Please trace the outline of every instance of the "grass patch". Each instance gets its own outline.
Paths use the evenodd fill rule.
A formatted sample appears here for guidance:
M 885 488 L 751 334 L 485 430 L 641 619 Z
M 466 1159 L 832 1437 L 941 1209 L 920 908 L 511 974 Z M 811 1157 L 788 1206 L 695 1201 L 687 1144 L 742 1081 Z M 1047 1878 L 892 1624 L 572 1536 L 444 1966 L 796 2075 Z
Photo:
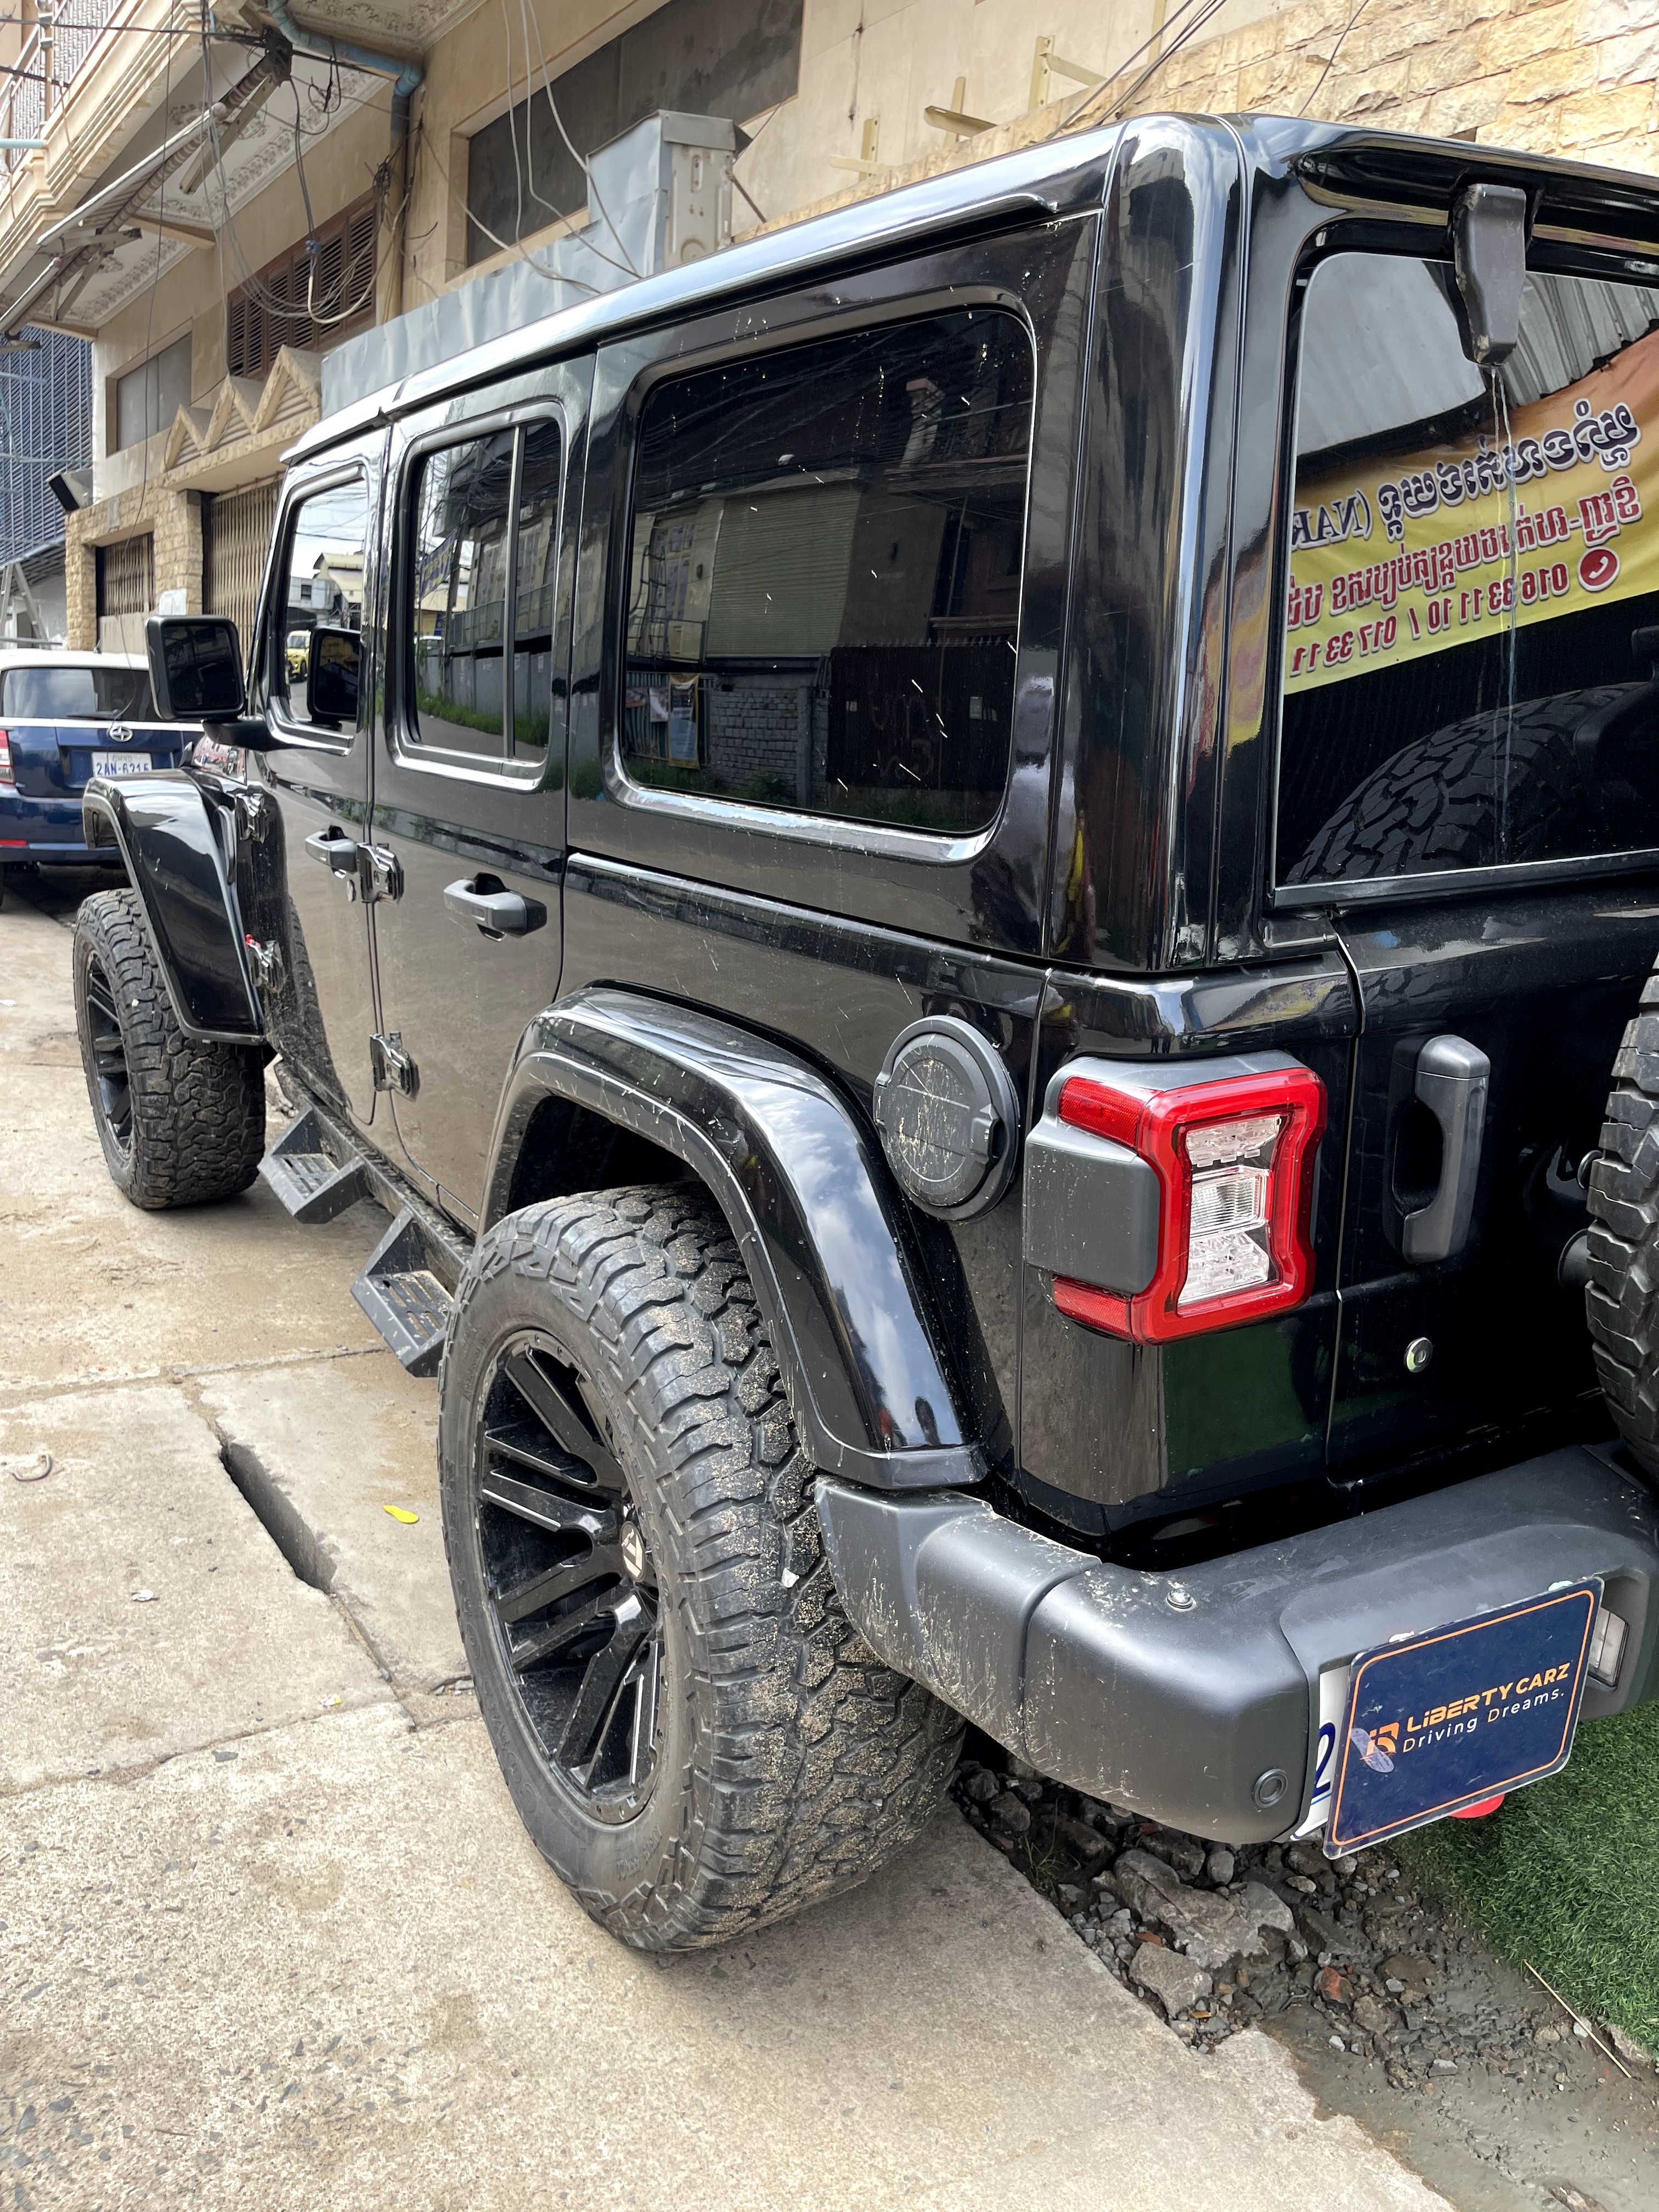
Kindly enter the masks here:
M 1443 1821 L 1400 1840 L 1399 1855 L 1419 1883 L 1455 1903 L 1499 1954 L 1517 1965 L 1531 1963 L 1577 2008 L 1595 2020 L 1615 2022 L 1650 2050 L 1659 2053 L 1659 1822 L 1656 1816 L 1655 1781 L 1659 1775 L 1659 1700 L 1581 1728 L 1571 1763 L 1559 1777 L 1513 1796 L 1498 1814 L 1480 1822 Z

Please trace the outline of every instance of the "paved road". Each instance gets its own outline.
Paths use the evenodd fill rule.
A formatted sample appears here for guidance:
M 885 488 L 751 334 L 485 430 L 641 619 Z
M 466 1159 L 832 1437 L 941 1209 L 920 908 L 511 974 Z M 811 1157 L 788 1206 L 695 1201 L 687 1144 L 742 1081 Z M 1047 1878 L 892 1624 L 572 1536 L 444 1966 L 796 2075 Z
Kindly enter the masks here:
M 53 1455 L 44 1481 L 0 1480 L 0 2191 L 15 2212 L 181 2205 L 514 2212 L 514 2208 L 960 2207 L 1425 2212 L 1443 2203 L 1346 2119 L 1320 2119 L 1276 2045 L 1247 2033 L 1202 2061 L 1123 1992 L 1003 1859 L 948 1813 L 910 1856 L 857 1893 L 726 1951 L 662 1963 L 626 1951 L 594 1929 L 545 1869 L 517 1825 L 468 1691 L 443 1572 L 432 1454 L 434 1386 L 411 1383 L 370 1333 L 348 1289 L 383 1219 L 366 1206 L 322 1231 L 295 1229 L 264 1189 L 199 1213 L 145 1217 L 113 1194 L 93 1139 L 73 1036 L 65 896 L 57 919 L 12 895 L 0 917 L 0 1456 Z M 305 1573 L 297 1575 L 246 1501 L 252 1495 Z

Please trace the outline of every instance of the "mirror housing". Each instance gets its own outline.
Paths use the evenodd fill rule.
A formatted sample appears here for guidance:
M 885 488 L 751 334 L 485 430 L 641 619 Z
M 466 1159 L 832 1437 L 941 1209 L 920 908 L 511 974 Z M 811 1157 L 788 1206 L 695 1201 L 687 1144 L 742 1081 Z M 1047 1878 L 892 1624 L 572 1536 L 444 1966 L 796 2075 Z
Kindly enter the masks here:
M 235 722 L 244 712 L 246 692 L 238 636 L 234 625 L 223 617 L 149 617 L 146 626 L 146 648 L 155 711 L 163 721 Z
M 1510 356 L 1518 341 L 1521 304 L 1526 274 L 1527 193 L 1516 187 L 1482 182 L 1468 185 L 1453 206 L 1451 225 L 1461 337 L 1467 357 L 1478 368 L 1495 368 Z
M 309 716 L 317 721 L 356 728 L 358 720 L 361 689 L 362 634 L 346 628 L 319 625 L 311 631 L 307 652 L 307 706 Z

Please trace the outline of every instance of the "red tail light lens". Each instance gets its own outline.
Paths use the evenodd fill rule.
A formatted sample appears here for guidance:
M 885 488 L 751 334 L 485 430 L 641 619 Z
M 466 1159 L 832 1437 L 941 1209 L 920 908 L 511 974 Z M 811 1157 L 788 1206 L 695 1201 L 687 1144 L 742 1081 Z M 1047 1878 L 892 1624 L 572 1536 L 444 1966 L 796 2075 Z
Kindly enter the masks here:
M 1156 1343 L 1260 1318 L 1298 1304 L 1312 1288 L 1313 1261 L 1310 1237 L 1313 1155 L 1327 1120 L 1323 1085 L 1310 1070 L 1293 1066 L 1163 1091 L 1116 1090 L 1095 1076 L 1073 1078 L 1062 1085 L 1057 1106 L 1060 1121 L 1128 1147 L 1155 1170 L 1160 1189 L 1158 1262 L 1147 1288 L 1131 1296 L 1056 1276 L 1053 1295 L 1060 1311 L 1086 1325 L 1142 1343 Z
M 0 785 L 15 786 L 15 774 L 10 750 L 9 731 L 0 727 Z

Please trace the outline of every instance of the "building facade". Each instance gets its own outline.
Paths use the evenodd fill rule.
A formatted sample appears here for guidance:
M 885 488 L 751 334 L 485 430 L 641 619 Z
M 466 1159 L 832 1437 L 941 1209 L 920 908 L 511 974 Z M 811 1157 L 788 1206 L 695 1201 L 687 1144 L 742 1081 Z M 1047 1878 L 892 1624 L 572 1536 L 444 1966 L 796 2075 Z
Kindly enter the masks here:
M 148 611 L 222 611 L 246 624 L 259 585 L 283 453 L 322 406 L 327 356 L 488 278 L 542 281 L 576 234 L 591 241 L 580 286 L 623 281 L 638 264 L 589 159 L 659 113 L 733 125 L 719 236 L 748 232 L 1119 113 L 1163 108 L 1297 112 L 1653 169 L 1659 0 L 529 0 L 508 9 L 453 0 L 321 0 L 298 17 L 280 0 L 235 0 L 210 16 L 180 0 L 81 0 L 75 27 L 40 21 L 27 1 L 0 31 L 0 135 L 40 142 L 0 155 L 0 325 L 87 346 L 91 486 L 66 526 L 64 624 L 71 644 L 130 645 Z

